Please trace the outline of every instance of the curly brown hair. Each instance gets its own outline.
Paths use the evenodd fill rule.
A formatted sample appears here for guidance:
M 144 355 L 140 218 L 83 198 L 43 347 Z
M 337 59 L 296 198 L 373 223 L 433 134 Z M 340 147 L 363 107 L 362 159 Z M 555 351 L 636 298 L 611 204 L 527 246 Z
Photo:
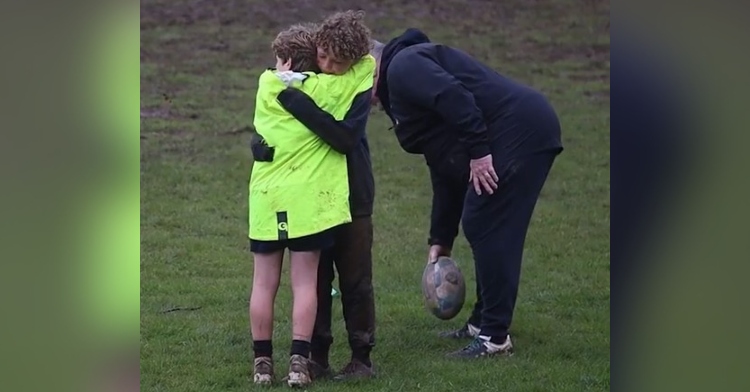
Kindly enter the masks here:
M 272 42 L 271 47 L 275 56 L 285 61 L 291 59 L 292 65 L 292 70 L 298 72 L 313 71 L 317 71 L 316 56 L 317 58 L 317 46 L 314 38 L 315 32 L 318 28 L 318 25 L 311 23 L 299 23 L 291 26 L 285 30 L 281 31 Z
M 358 60 L 369 53 L 371 46 L 371 33 L 368 27 L 364 23 L 365 11 L 360 11 L 349 10 L 335 13 L 327 17 L 320 25 L 314 35 L 314 39 L 318 47 L 322 48 L 340 60 L 347 61 Z

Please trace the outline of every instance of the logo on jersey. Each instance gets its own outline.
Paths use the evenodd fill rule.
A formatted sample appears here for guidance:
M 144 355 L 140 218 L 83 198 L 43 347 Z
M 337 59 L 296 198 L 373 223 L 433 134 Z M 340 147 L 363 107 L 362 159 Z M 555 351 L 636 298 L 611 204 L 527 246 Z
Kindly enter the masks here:
M 288 239 L 288 220 L 286 211 L 281 211 L 276 213 L 277 217 L 277 234 L 279 240 L 284 240 Z

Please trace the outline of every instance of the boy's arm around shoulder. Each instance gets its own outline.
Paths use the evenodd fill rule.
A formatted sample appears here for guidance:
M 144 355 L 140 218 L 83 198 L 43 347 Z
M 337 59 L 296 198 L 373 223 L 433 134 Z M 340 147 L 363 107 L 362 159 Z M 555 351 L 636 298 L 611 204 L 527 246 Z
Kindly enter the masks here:
M 342 121 L 336 120 L 331 114 L 323 110 L 305 93 L 295 88 L 287 88 L 278 95 L 278 99 L 282 106 L 299 121 L 339 153 L 346 154 L 352 151 L 364 137 L 366 125 L 370 110 L 370 104 L 372 89 L 361 92 L 355 97 L 349 110 Z
M 295 88 L 287 88 L 280 92 L 277 98 L 281 105 L 299 121 L 339 153 L 346 154 L 353 150 L 365 136 L 365 130 L 371 106 L 372 89 L 375 66 L 375 59 L 368 55 L 357 63 L 346 73 L 340 76 L 328 75 L 320 75 L 325 83 L 345 83 L 350 84 L 356 93 L 349 109 L 341 121 L 337 120 L 334 116 L 320 108 L 310 96 Z

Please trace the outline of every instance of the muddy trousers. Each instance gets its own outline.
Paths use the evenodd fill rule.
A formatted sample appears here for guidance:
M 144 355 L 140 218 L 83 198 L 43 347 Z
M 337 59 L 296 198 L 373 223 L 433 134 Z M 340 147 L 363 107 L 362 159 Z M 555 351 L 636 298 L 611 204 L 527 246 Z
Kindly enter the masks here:
M 335 245 L 323 252 L 320 260 L 318 274 L 318 309 L 311 344 L 311 358 L 324 365 L 328 364 L 329 349 L 333 342 L 331 329 L 332 317 L 332 283 L 334 279 L 334 266 L 338 273 L 343 313 L 350 347 L 354 358 L 368 363 L 370 353 L 375 344 L 375 309 L 372 279 L 372 258 L 373 226 L 371 216 L 355 217 L 352 222 L 335 228 Z

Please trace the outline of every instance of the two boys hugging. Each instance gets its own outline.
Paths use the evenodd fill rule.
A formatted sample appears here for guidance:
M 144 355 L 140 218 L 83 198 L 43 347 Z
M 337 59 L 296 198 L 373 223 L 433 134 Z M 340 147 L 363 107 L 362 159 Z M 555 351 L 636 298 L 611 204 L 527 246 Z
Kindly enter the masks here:
M 310 348 L 317 308 L 317 274 L 321 251 L 334 245 L 333 228 L 352 221 L 349 198 L 349 182 L 345 152 L 364 137 L 364 122 L 360 128 L 362 133 L 342 132 L 338 122 L 349 116 L 356 105 L 361 118 L 366 122 L 369 106 L 369 96 L 362 107 L 362 95 L 373 88 L 376 61 L 369 53 L 371 45 L 369 30 L 363 25 L 363 12 L 348 11 L 335 14 L 319 25 L 309 24 L 294 25 L 278 34 L 271 47 L 277 60 L 275 69 L 266 70 L 260 77 L 256 101 L 254 124 L 257 132 L 252 143 L 255 161 L 249 183 L 249 235 L 254 262 L 254 269 L 250 308 L 250 314 L 254 356 L 254 383 L 271 384 L 274 376 L 272 336 L 274 303 L 279 284 L 284 251 L 289 248 L 293 305 L 292 342 L 286 381 L 290 387 L 310 385 L 315 375 L 310 369 Z

